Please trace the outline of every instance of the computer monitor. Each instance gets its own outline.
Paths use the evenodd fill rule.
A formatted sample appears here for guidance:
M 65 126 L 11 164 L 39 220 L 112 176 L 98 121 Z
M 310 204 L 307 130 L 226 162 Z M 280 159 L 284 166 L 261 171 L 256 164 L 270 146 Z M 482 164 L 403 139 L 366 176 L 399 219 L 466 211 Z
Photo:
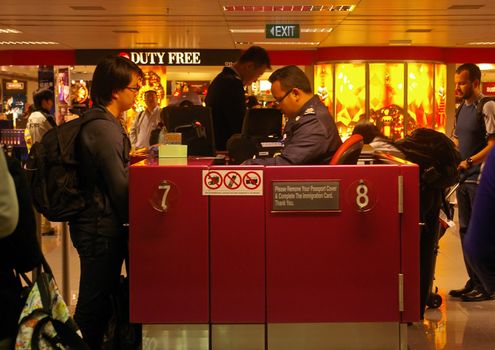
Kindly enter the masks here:
M 282 114 L 280 110 L 272 108 L 256 108 L 252 109 L 248 109 L 246 112 L 242 127 L 242 137 L 268 138 L 269 136 L 280 137 L 282 132 Z
M 161 116 L 168 132 L 180 132 L 182 135 L 182 144 L 188 145 L 188 155 L 199 156 L 216 156 L 211 111 L 209 107 L 197 106 L 184 107 L 174 106 L 168 106 L 163 108 Z

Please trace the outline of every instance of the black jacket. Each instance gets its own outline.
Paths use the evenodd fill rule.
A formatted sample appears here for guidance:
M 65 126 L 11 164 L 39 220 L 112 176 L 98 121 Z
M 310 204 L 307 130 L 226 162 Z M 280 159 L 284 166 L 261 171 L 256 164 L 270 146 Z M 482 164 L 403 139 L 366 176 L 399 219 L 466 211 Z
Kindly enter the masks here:
M 88 232 L 110 237 L 118 235 L 122 229 L 122 225 L 128 222 L 128 174 L 130 142 L 126 132 L 118 120 L 107 109 L 100 107 L 95 107 L 85 113 L 82 118 L 96 114 L 100 114 L 105 119 L 98 119 L 85 124 L 81 129 L 76 150 L 79 163 L 79 176 L 81 180 L 81 187 L 85 193 L 89 204 L 88 208 L 79 215 L 70 221 L 71 228 L 79 232 Z
M 288 120 L 284 130 L 284 147 L 279 155 L 273 158 L 267 158 L 248 160 L 244 164 L 276 165 L 319 165 L 329 164 L 330 159 L 342 143 L 336 126 L 333 118 L 328 111 L 327 107 L 321 103 L 318 96 L 313 96 L 301 109 L 297 116 Z
M 7 163 L 11 174 L 15 184 L 17 197 L 19 208 L 19 219 L 16 227 L 12 234 L 0 240 L 0 339 L 15 337 L 17 330 L 18 319 L 23 305 L 20 297 L 22 289 L 20 281 L 14 274 L 13 268 L 20 272 L 27 272 L 41 264 L 42 254 L 36 235 L 36 225 L 34 213 L 29 191 L 29 187 L 23 171 L 19 162 L 15 159 L 10 157 L 6 157 Z
M 212 111 L 213 123 L 215 138 L 216 150 L 226 150 L 226 142 L 232 135 L 241 132 L 243 120 L 246 110 L 244 87 L 241 79 L 232 68 L 225 67 L 222 72 L 215 77 L 208 89 L 207 95 L 205 100 L 206 106 L 210 107 Z

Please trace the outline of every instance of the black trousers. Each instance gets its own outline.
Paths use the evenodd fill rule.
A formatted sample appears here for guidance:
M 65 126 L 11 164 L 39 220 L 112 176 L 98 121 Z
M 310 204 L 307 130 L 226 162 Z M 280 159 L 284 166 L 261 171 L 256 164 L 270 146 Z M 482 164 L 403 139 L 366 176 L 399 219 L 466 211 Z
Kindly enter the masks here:
M 116 238 L 79 232 L 76 227 L 71 227 L 71 238 L 80 258 L 80 276 L 79 295 L 74 318 L 82 333 L 84 341 L 88 344 L 91 349 L 100 349 L 109 318 L 112 314 L 112 307 L 110 295 L 116 292 L 118 288 L 123 262 L 127 255 L 127 237 L 124 232 Z

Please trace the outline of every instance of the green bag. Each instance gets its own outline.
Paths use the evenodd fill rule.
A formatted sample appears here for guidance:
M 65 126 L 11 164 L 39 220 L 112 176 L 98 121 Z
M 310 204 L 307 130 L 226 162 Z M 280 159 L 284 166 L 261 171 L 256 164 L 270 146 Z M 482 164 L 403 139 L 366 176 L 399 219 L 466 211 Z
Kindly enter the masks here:
M 83 341 L 79 330 L 75 322 L 70 316 L 68 308 L 62 297 L 56 284 L 51 269 L 43 256 L 42 267 L 34 283 L 27 282 L 30 286 L 29 293 L 19 319 L 19 326 L 15 346 L 15 350 L 62 349 L 89 350 L 89 348 Z

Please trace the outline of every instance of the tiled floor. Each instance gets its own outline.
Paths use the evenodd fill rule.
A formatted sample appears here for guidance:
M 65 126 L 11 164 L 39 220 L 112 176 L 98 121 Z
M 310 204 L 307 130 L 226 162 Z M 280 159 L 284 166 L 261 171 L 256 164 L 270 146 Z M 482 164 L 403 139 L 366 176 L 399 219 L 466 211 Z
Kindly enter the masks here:
M 409 350 L 491 350 L 495 349 L 495 301 L 487 301 L 471 303 L 462 302 L 458 299 L 448 296 L 448 290 L 462 288 L 467 280 L 461 250 L 459 236 L 456 230 L 449 229 L 440 242 L 440 248 L 437 263 L 435 284 L 439 289 L 444 301 L 441 308 L 426 310 L 424 322 L 408 326 Z
M 487 301 L 475 303 L 465 303 L 447 295 L 449 290 L 462 287 L 466 281 L 466 277 L 458 233 L 455 229 L 449 229 L 440 242 L 440 249 L 437 263 L 435 284 L 439 289 L 444 301 L 439 309 L 426 310 L 424 322 L 408 326 L 408 341 L 410 350 L 495 350 L 495 301 Z M 48 260 L 51 265 L 60 286 L 62 285 L 61 242 L 60 227 L 56 225 L 57 235 L 43 237 L 43 247 Z M 77 300 L 77 294 L 79 274 L 78 259 L 76 252 L 69 241 L 69 251 L 70 271 L 69 275 L 70 285 L 69 301 L 73 309 Z

